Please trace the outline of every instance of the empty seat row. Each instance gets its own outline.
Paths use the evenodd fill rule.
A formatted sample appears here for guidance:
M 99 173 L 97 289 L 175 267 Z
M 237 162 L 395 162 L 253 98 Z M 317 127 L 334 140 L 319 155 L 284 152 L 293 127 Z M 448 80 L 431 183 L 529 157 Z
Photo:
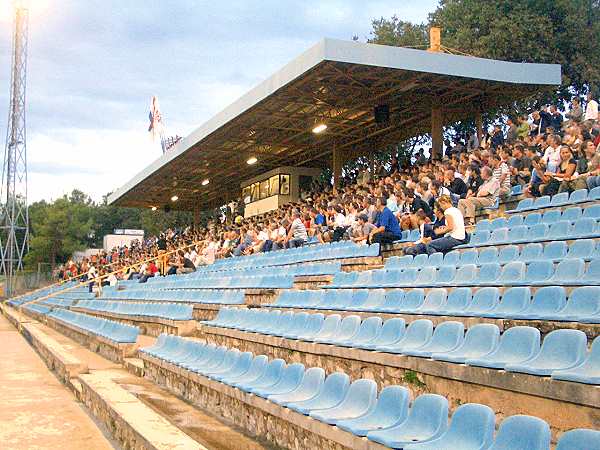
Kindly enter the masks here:
M 135 343 L 139 332 L 139 327 L 126 325 L 121 323 L 63 309 L 58 309 L 49 313 L 48 316 L 54 319 L 68 324 L 118 343 Z
M 494 230 L 477 230 L 472 233 L 470 240 L 468 244 L 462 244 L 456 248 L 464 248 L 485 246 L 547 241 L 556 240 L 567 240 L 600 237 L 600 222 L 596 219 L 586 218 L 578 220 L 573 223 L 569 221 L 562 220 L 549 224 L 541 223 L 531 226 L 521 225 L 510 228 L 501 228 Z
M 333 282 L 322 287 L 326 289 L 351 288 L 386 288 L 416 286 L 431 287 L 454 286 L 480 286 L 489 285 L 493 286 L 516 285 L 591 285 L 600 284 L 600 259 L 594 259 L 587 263 L 582 258 L 564 259 L 555 265 L 553 261 L 537 260 L 527 263 L 519 261 L 511 262 L 503 265 L 499 263 L 465 264 L 458 267 L 451 266 L 412 268 L 396 270 L 381 269 L 361 272 L 341 272 L 334 277 Z
M 587 337 L 582 331 L 566 329 L 555 330 L 547 334 L 540 349 L 540 332 L 536 328 L 519 326 L 507 329 L 500 337 L 499 327 L 492 324 L 478 324 L 471 327 L 464 334 L 464 323 L 457 321 L 445 321 L 434 327 L 432 321 L 425 319 L 414 320 L 406 328 L 404 319 L 397 318 L 384 321 L 376 316 L 363 319 L 353 315 L 342 318 L 336 314 L 330 315 L 272 311 L 255 311 L 239 309 L 226 309 L 220 311 L 215 320 L 202 322 L 209 325 L 317 343 L 415 356 L 456 363 L 495 368 L 510 371 L 557 377 L 592 384 L 600 384 L 600 338 L 594 341 L 591 352 L 587 353 Z
M 331 275 L 341 271 L 341 262 L 326 262 L 322 263 L 301 264 L 281 266 L 276 269 L 279 274 L 298 276 L 319 275 Z M 240 275 L 254 275 L 267 274 L 273 271 L 273 267 L 269 266 L 242 268 L 234 266 L 221 267 L 221 270 L 198 270 L 190 275 L 194 277 L 217 276 L 227 276 L 231 274 Z M 207 268 L 212 266 L 203 266 Z
M 294 275 L 277 275 L 244 276 L 212 277 L 191 277 L 187 275 L 164 277 L 155 277 L 148 280 L 149 288 L 192 289 L 220 289 L 224 288 L 245 289 L 259 288 L 270 289 L 281 289 L 292 288 L 294 281 Z
M 370 257 L 379 256 L 380 249 L 379 244 L 367 245 L 360 245 L 350 241 L 342 241 L 329 244 L 323 244 L 309 245 L 292 249 L 281 250 L 273 252 L 255 254 L 247 256 L 217 260 L 214 264 L 205 267 L 199 268 L 198 272 L 209 272 L 221 270 L 228 270 L 242 268 L 256 268 L 274 266 L 281 266 L 291 264 L 295 264 L 312 261 L 317 261 L 363 257 Z
M 71 306 L 78 301 L 77 300 L 76 298 L 61 298 L 58 296 L 55 297 L 51 297 L 47 299 L 40 302 L 40 304 L 51 306 L 63 307 L 67 307 L 67 308 Z
M 385 269 L 395 269 L 418 268 L 430 266 L 434 267 L 449 266 L 460 266 L 466 264 L 478 264 L 493 263 L 506 264 L 510 262 L 517 261 L 528 263 L 540 260 L 559 262 L 564 259 L 571 259 L 578 258 L 588 261 L 592 259 L 600 259 L 600 242 L 592 239 L 579 239 L 569 244 L 565 241 L 553 241 L 545 244 L 539 243 L 528 243 L 521 248 L 517 245 L 512 244 L 500 247 L 491 246 L 480 249 L 453 250 L 445 254 L 439 253 L 427 254 L 396 256 L 388 258 L 385 262 Z
M 74 281 L 64 283 L 52 285 L 48 287 L 37 290 L 24 295 L 15 297 L 10 299 L 7 303 L 12 306 L 18 306 L 28 302 L 33 301 L 60 291 L 76 286 L 78 283 Z
M 596 187 L 589 191 L 589 192 L 585 189 L 576 190 L 570 193 L 565 192 L 556 194 L 552 197 L 548 196 L 542 196 L 536 199 L 530 198 L 526 198 L 520 201 L 517 206 L 516 209 L 507 211 L 507 213 L 521 212 L 554 207 L 560 207 L 571 204 L 576 204 L 591 201 L 595 201 L 600 200 L 600 187 Z
M 164 289 L 157 289 L 150 285 L 144 285 L 136 284 L 136 288 L 110 292 L 103 291 L 102 299 L 148 300 L 210 304 L 244 304 L 244 292 L 240 290 L 226 289 L 228 290 L 192 290 L 178 289 L 174 290 Z M 143 288 L 137 286 L 144 286 Z
M 411 392 L 405 387 L 393 385 L 385 387 L 379 393 L 373 380 L 359 379 L 352 382 L 346 373 L 336 372 L 326 376 L 324 369 L 317 367 L 306 368 L 302 363 L 287 364 L 282 358 L 269 360 L 267 356 L 192 341 L 161 334 L 154 346 L 140 350 L 151 356 L 264 399 L 356 435 L 393 448 L 418 449 L 441 449 L 550 450 L 551 430 L 545 421 L 531 416 L 518 415 L 505 418 L 495 431 L 495 413 L 487 406 L 472 403 L 458 406 L 448 424 L 449 401 L 444 397 L 436 394 L 422 394 L 411 400 Z M 594 430 L 571 430 L 560 437 L 557 449 L 589 450 L 600 445 L 600 433 Z
M 564 321 L 588 323 L 600 323 L 600 286 L 583 286 L 573 289 L 568 298 L 564 286 L 545 286 L 537 290 L 533 296 L 529 287 L 512 287 L 502 291 L 496 287 L 484 287 L 473 292 L 471 288 L 463 287 L 448 291 L 443 288 L 432 288 L 426 295 L 424 289 L 418 288 L 407 290 L 352 290 L 348 289 L 328 291 L 319 290 L 283 291 L 274 303 L 266 306 L 276 308 L 285 307 L 290 308 L 396 313 L 447 316 L 477 317 L 532 320 Z
M 192 320 L 193 314 L 193 307 L 190 305 L 171 303 L 159 303 L 155 302 L 149 303 L 134 303 L 114 301 L 96 300 L 81 300 L 77 305 L 78 308 L 82 308 L 90 311 L 109 312 L 125 315 L 155 317 L 176 321 L 181 320 Z
M 51 310 L 50 306 L 46 306 L 41 304 L 31 304 L 23 306 L 24 310 L 31 311 L 44 315 L 48 314 Z
M 533 226 L 541 223 L 550 225 L 555 222 L 562 220 L 573 222 L 582 219 L 600 219 L 600 204 L 595 204 L 583 209 L 577 206 L 569 207 L 563 211 L 559 210 L 549 210 L 543 213 L 530 213 L 526 215 L 518 214 L 513 214 L 507 218 L 501 217 L 492 220 L 486 219 L 479 220 L 476 225 L 476 230 L 481 231 L 488 230 L 492 231 L 502 228 L 511 228 L 524 225 Z

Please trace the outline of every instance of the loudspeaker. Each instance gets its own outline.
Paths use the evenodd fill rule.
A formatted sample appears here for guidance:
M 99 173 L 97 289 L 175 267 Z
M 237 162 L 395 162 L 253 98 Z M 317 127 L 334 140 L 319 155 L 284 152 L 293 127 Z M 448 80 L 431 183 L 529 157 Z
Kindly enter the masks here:
M 389 105 L 379 105 L 374 108 L 374 114 L 375 122 L 379 124 L 385 123 L 389 121 L 390 120 L 390 116 Z

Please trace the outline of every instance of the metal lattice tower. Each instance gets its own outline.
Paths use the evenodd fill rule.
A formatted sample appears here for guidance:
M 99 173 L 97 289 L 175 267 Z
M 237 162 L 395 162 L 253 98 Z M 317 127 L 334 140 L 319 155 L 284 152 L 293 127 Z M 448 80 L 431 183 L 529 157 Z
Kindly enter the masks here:
M 0 274 L 6 276 L 5 293 L 8 297 L 13 293 L 15 286 L 15 274 L 23 269 L 23 256 L 28 248 L 29 228 L 27 197 L 26 123 L 25 109 L 26 103 L 26 73 L 29 13 L 27 9 L 16 4 L 15 8 L 11 78 L 7 132 L 0 190 Z

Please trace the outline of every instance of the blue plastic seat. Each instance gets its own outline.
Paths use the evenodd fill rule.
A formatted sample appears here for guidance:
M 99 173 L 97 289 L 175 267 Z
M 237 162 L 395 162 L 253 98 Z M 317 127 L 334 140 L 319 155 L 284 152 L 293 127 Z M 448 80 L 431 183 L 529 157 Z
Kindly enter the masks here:
M 490 230 L 493 231 L 502 228 L 508 228 L 508 223 L 507 219 L 503 217 L 498 217 L 500 218 L 493 219 L 490 223 Z
M 279 380 L 272 385 L 256 388 L 252 388 L 250 392 L 258 396 L 266 398 L 270 395 L 277 395 L 289 393 L 298 388 L 305 374 L 305 368 L 303 364 L 295 363 L 287 366 L 283 371 Z
M 386 268 L 402 269 L 412 266 L 413 256 L 411 255 L 404 255 L 402 256 L 394 256 L 387 259 L 385 263 Z
M 407 355 L 423 357 L 430 357 L 432 353 L 448 352 L 454 350 L 462 343 L 464 336 L 464 325 L 462 322 L 452 321 L 445 321 L 436 326 L 431 339 L 423 346 L 415 348 L 409 348 L 402 351 L 403 354 Z
M 444 256 L 444 254 L 440 252 L 437 252 L 430 255 L 429 256 L 425 264 L 426 267 L 434 267 L 436 268 L 442 265 Z
M 268 365 L 268 357 L 265 355 L 259 355 L 254 357 L 250 366 L 248 370 L 244 373 L 237 376 L 230 376 L 224 377 L 221 381 L 229 385 L 234 386 L 239 383 L 241 384 L 253 381 L 257 379 L 263 375 Z
M 568 249 L 567 243 L 564 241 L 557 241 L 548 243 L 545 247 L 542 258 L 545 260 L 551 260 L 558 261 L 566 257 Z
M 507 242 L 515 243 L 527 241 L 528 239 L 528 235 L 529 227 L 523 225 L 519 225 L 521 226 L 516 226 L 510 229 L 508 233 Z
M 459 263 L 459 259 L 462 258 L 462 257 L 459 251 L 454 250 L 445 254 L 443 260 L 442 265 L 445 266 L 451 266 L 456 267 Z
M 477 358 L 470 358 L 465 361 L 467 365 L 501 369 L 508 364 L 517 364 L 526 361 L 538 353 L 540 346 L 540 331 L 534 327 L 518 326 L 509 328 L 502 333 L 498 346 L 495 350 L 488 354 Z
M 594 252 L 595 241 L 591 239 L 579 239 L 570 244 L 566 257 L 570 259 L 577 258 L 587 260 L 591 258 Z
M 472 233 L 471 238 L 469 245 L 472 246 L 476 246 L 485 245 L 490 240 L 491 232 L 488 230 L 483 230 L 481 231 L 476 231 Z
M 563 434 L 559 439 L 555 450 L 595 450 L 600 449 L 600 431 L 585 429 L 574 429 Z
M 524 216 L 519 214 L 515 214 L 515 215 L 510 216 L 507 223 L 508 228 L 512 228 L 516 226 L 524 225 Z
M 580 207 L 570 207 L 568 208 L 562 212 L 562 220 L 566 220 L 572 222 L 574 222 L 582 218 L 582 211 Z
M 550 204 L 550 206 L 556 207 L 557 206 L 562 206 L 569 203 L 569 193 L 567 192 L 561 192 L 563 193 L 558 193 L 553 196 L 552 197 Z
M 523 224 L 530 227 L 540 224 L 542 219 L 542 214 L 540 213 L 531 213 L 527 215 L 524 218 Z
M 296 389 L 286 393 L 269 395 L 268 400 L 281 405 L 289 403 L 308 400 L 316 397 L 320 391 L 324 383 L 325 377 L 325 371 L 319 367 L 311 367 L 306 371 L 302 380 Z
M 502 265 L 518 260 L 520 252 L 518 245 L 508 245 L 501 248 L 497 258 L 497 262 Z
M 407 450 L 433 450 L 448 449 L 477 450 L 486 449 L 492 444 L 495 427 L 495 412 L 489 407 L 484 405 L 473 403 L 468 403 L 458 407 L 453 414 L 449 427 L 446 432 L 436 439 L 423 443 L 408 445 L 404 448 Z
M 405 295 L 405 290 L 393 290 L 386 293 L 385 294 L 384 302 L 379 306 L 369 309 L 369 311 L 385 312 L 386 311 L 394 311 L 398 310 L 403 302 Z
M 456 286 L 467 285 L 472 285 L 476 277 L 477 273 L 477 266 L 473 264 L 469 264 L 460 267 L 456 272 L 454 279 L 449 283 Z
M 529 241 L 537 241 L 546 240 L 549 232 L 549 227 L 545 224 L 541 223 L 534 225 L 529 228 Z
M 495 349 L 498 343 L 500 333 L 498 326 L 491 324 L 476 324 L 467 330 L 464 340 L 460 346 L 452 351 L 441 353 L 434 353 L 430 356 L 436 360 L 458 363 L 463 363 L 468 359 L 478 358 L 491 352 Z
M 573 368 L 580 364 L 584 361 L 587 350 L 587 337 L 581 330 L 559 329 L 548 333 L 544 339 L 539 353 L 528 360 L 521 363 L 512 364 L 508 364 L 504 367 L 507 371 L 549 376 L 556 370 L 569 369 Z
M 579 203 L 584 202 L 590 200 L 594 200 L 595 193 L 593 191 L 597 188 L 595 188 L 588 192 L 586 189 L 579 189 L 572 192 L 569 198 L 568 204 L 569 203 Z
M 498 287 L 485 287 L 476 291 L 471 302 L 460 315 L 462 316 L 475 317 L 479 317 L 483 314 L 491 311 L 495 309 L 499 303 L 500 293 Z
M 430 312 L 430 314 L 441 315 L 458 315 L 467 308 L 472 299 L 472 292 L 470 287 L 460 287 L 458 288 L 451 289 L 448 295 L 446 303 L 443 308 L 437 311 Z
M 341 372 L 335 372 L 327 377 L 318 395 L 307 400 L 288 402 L 285 406 L 293 410 L 306 415 L 312 410 L 325 409 L 331 408 L 339 405 L 345 396 L 350 384 L 350 380 L 349 376 Z
M 563 286 L 544 286 L 537 290 L 534 295 L 532 301 L 526 309 L 518 313 L 508 315 L 509 318 L 516 319 L 538 320 L 542 320 L 552 316 L 565 307 L 566 301 L 566 292 Z
M 600 385 L 600 338 L 596 337 L 592 343 L 591 349 L 586 358 L 582 363 L 574 367 L 562 370 L 553 371 L 551 375 L 553 379 L 569 381 L 595 385 Z
M 513 196 L 517 196 L 522 194 L 523 192 L 523 186 L 519 184 L 512 186 L 510 195 Z
M 541 209 L 550 206 L 551 200 L 550 196 L 545 195 L 540 197 L 536 198 L 533 204 L 531 209 Z
M 549 425 L 543 420 L 536 417 L 524 415 L 514 415 L 503 420 L 500 425 L 493 444 L 488 450 L 549 450 L 551 441 L 551 433 Z M 575 449 L 571 446 L 571 450 Z
M 563 259 L 556 267 L 554 275 L 546 282 L 549 284 L 578 284 L 580 283 L 585 272 L 585 262 L 581 259 Z
M 491 221 L 487 219 L 481 219 L 476 223 L 475 227 L 475 231 L 490 231 L 491 229 Z
M 477 250 L 475 249 L 464 250 L 460 255 L 460 261 L 455 264 L 456 266 L 466 264 L 476 264 L 478 260 L 480 257 Z M 491 250 L 494 248 L 487 248 L 483 250 Z
M 434 285 L 437 273 L 437 267 L 423 267 L 419 272 L 419 273 L 414 284 L 416 286 L 430 286 Z
M 350 315 L 343 318 L 339 324 L 335 318 L 329 326 L 327 330 L 322 329 L 313 339 L 315 342 L 322 343 L 330 343 L 338 341 L 344 341 L 349 339 L 356 334 L 360 326 L 361 320 L 360 316 L 354 315 Z
M 515 210 L 507 211 L 509 213 L 522 211 L 530 209 L 533 205 L 534 200 L 532 199 L 534 198 L 526 198 L 519 201 Z
M 265 370 L 256 378 L 243 380 L 238 383 L 234 383 L 233 385 L 249 393 L 252 389 L 257 388 L 259 389 L 273 385 L 280 380 L 281 376 L 286 365 L 285 361 L 281 359 L 277 359 L 270 361 Z
M 559 220 L 551 223 L 548 233 L 546 236 L 547 239 L 560 240 L 569 238 L 571 235 L 571 227 L 572 227 L 571 223 L 567 221 Z
M 447 285 L 451 283 L 454 278 L 455 278 L 457 270 L 455 266 L 441 266 L 438 270 L 436 277 L 436 285 L 441 286 Z
M 376 338 L 369 342 L 358 345 L 358 347 L 366 349 L 374 349 L 379 346 L 384 346 L 391 345 L 398 341 L 403 337 L 405 330 L 405 320 L 402 318 L 392 318 L 385 321 L 381 329 L 381 331 Z
M 418 310 L 423 304 L 425 296 L 424 289 L 416 288 L 412 289 L 406 293 L 402 302 L 397 308 L 393 310 L 395 312 L 412 313 Z
M 516 314 L 521 313 L 527 309 L 531 300 L 531 293 L 529 287 L 512 287 L 504 291 L 501 301 L 491 310 L 481 314 L 482 317 L 499 318 L 509 317 Z
M 572 233 L 573 237 L 577 238 L 594 237 L 599 236 L 597 225 L 598 227 L 598 223 L 596 219 L 588 218 L 581 218 L 575 222 Z
M 507 243 L 508 241 L 508 228 L 500 228 L 492 231 L 489 241 L 486 243 L 489 245 L 493 245 Z
M 429 291 L 425 297 L 424 302 L 415 311 L 415 313 L 422 314 L 426 314 L 437 311 L 441 309 L 445 303 L 447 298 L 447 293 L 446 289 L 442 288 L 434 288 Z
M 571 293 L 565 307 L 559 310 L 554 314 L 547 316 L 548 320 L 567 321 L 572 321 L 588 323 L 600 323 L 600 286 L 585 286 L 575 288 Z
M 382 325 L 382 321 L 381 317 L 376 316 L 372 317 L 369 317 L 363 320 L 355 334 L 346 340 L 334 340 L 335 345 L 350 347 L 356 347 L 369 342 L 375 339 L 381 331 Z
M 591 260 L 584 275 L 578 280 L 574 280 L 573 284 L 579 283 L 583 284 L 587 284 L 596 285 L 600 284 L 600 256 L 595 259 Z M 600 242 L 597 248 L 600 250 Z
M 524 281 L 525 284 L 544 284 L 551 279 L 554 274 L 554 265 L 552 260 L 534 260 L 527 265 L 527 270 Z
M 492 284 L 496 285 L 500 285 L 521 284 L 525 278 L 526 266 L 523 262 L 519 261 L 515 261 L 504 265 L 500 274 L 496 281 Z
M 347 310 L 354 311 L 372 311 L 382 306 L 385 300 L 385 290 L 367 290 L 367 296 L 362 300 L 364 301 L 359 301 L 348 306 Z
M 377 398 L 377 385 L 375 381 L 367 379 L 359 379 L 351 384 L 342 402 L 336 406 L 326 409 L 314 409 L 310 411 L 310 416 L 315 419 L 332 425 L 342 420 L 354 419 L 372 411 L 375 406 Z
M 470 262 L 463 261 L 461 256 L 461 264 L 477 264 L 498 263 L 498 251 L 497 247 L 487 247 L 480 250 L 478 258 L 477 258 Z M 477 250 L 470 250 L 476 254 L 477 254 Z
M 582 218 L 585 218 L 600 219 L 600 205 L 596 204 L 587 207 L 584 209 Z
M 435 394 L 423 394 L 416 398 L 413 403 L 406 420 L 399 424 L 382 430 L 372 431 L 367 434 L 368 439 L 382 444 L 392 448 L 402 448 L 406 445 L 418 442 L 425 442 L 433 440 L 440 436 L 446 431 L 448 424 L 448 402 L 446 398 Z
M 309 340 L 313 338 L 317 335 L 322 328 L 324 323 L 325 318 L 324 314 L 320 313 L 310 314 L 307 319 L 304 328 L 296 333 L 293 334 L 289 334 L 285 337 L 292 339 L 296 339 Z
M 366 436 L 368 432 L 380 429 L 391 427 L 403 422 L 407 418 L 410 400 L 410 391 L 404 387 L 400 386 L 387 386 L 381 391 L 375 407 L 371 412 L 357 418 L 339 421 L 335 424 L 339 428 L 359 436 Z
M 499 263 L 495 262 L 496 263 L 488 263 L 482 264 L 476 277 L 471 284 L 475 285 L 492 284 L 497 280 L 500 275 L 501 267 Z
M 527 263 L 533 261 L 538 260 L 542 258 L 543 250 L 543 245 L 539 243 L 527 243 L 523 248 L 517 260 Z
M 426 344 L 430 340 L 433 333 L 433 324 L 430 320 L 424 319 L 420 319 L 410 323 L 405 332 L 400 340 L 390 345 L 382 345 L 375 348 L 376 350 L 391 353 L 402 353 L 403 349 L 410 349 L 418 348 Z
M 229 377 L 236 377 L 242 375 L 248 371 L 251 365 L 254 356 L 252 352 L 244 352 L 240 354 L 235 363 L 230 369 L 221 371 L 209 377 L 219 381 L 221 381 Z

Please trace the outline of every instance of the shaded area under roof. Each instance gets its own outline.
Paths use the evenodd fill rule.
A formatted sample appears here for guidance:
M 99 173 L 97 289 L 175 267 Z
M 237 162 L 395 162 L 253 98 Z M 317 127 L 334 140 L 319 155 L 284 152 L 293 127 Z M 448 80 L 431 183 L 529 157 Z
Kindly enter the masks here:
M 280 166 L 329 167 L 334 146 L 354 157 L 419 134 L 431 132 L 431 108 L 443 107 L 443 124 L 447 125 L 473 116 L 477 112 L 511 104 L 562 83 L 560 65 L 548 64 L 516 63 L 356 42 L 325 39 L 302 54 L 205 123 L 134 177 L 109 197 L 109 203 L 119 206 L 145 207 L 169 205 L 174 209 L 191 210 L 195 208 L 217 206 L 239 194 L 240 182 Z M 379 105 L 389 105 L 390 119 L 384 124 L 375 123 L 373 108 Z M 319 136 L 310 131 L 317 122 L 326 122 L 329 128 Z M 256 156 L 259 162 L 251 167 L 245 164 L 249 156 Z M 201 181 L 208 178 L 211 184 L 202 187 Z M 176 203 L 169 202 L 172 195 L 180 197 Z

